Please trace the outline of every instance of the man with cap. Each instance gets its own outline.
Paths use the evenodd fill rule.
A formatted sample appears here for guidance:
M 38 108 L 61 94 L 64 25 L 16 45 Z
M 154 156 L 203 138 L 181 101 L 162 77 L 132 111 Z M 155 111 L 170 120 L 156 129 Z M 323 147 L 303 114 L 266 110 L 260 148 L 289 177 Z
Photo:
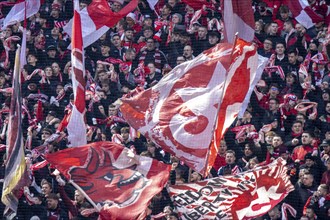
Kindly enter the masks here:
M 144 27 L 148 26 L 153 27 L 153 19 L 150 14 L 144 14 L 142 26 Z
M 124 34 L 124 38 L 122 42 L 122 46 L 127 49 L 129 48 L 133 48 L 138 51 L 138 46 L 135 42 L 134 44 L 134 30 L 132 28 L 126 27 L 128 28 L 125 28 Z
M 131 12 L 132 13 L 129 13 L 126 17 L 127 27 L 129 27 L 133 29 L 135 34 L 136 33 L 137 33 L 141 31 L 142 29 L 141 25 L 137 22 L 137 19 L 135 14 Z
M 49 66 L 54 62 L 58 62 L 59 60 L 57 56 L 57 50 L 56 46 L 52 45 L 50 45 L 46 48 L 46 52 L 47 54 L 46 59 L 44 65 Z
M 145 26 L 141 32 L 139 32 L 135 38 L 137 42 L 139 50 L 144 47 L 146 46 L 146 40 L 152 38 L 154 35 L 154 31 L 153 27 L 149 26 Z

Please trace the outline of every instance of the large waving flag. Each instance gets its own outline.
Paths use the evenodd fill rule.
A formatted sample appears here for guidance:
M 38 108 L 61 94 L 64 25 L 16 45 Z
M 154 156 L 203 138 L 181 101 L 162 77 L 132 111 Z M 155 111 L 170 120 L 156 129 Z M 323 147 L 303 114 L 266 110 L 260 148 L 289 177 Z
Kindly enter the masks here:
M 136 8 L 138 4 L 138 0 L 133 0 L 128 3 L 125 7 L 118 12 L 113 12 L 108 4 L 107 0 L 93 0 L 88 6 L 79 12 L 83 26 L 82 30 L 83 42 L 84 47 L 88 47 L 91 44 L 97 40 L 112 27 L 116 25 L 119 20 L 120 20 Z M 71 36 L 73 24 L 73 18 L 67 25 L 63 27 L 64 31 L 68 33 Z
M 151 88 L 142 92 L 131 98 L 122 98 L 123 103 L 121 107 L 121 111 L 125 119 L 131 126 L 163 148 L 164 150 L 173 154 L 178 157 L 188 165 L 192 169 L 204 174 L 207 170 L 207 164 L 210 144 L 213 139 L 215 124 L 217 120 L 218 112 L 223 117 L 221 128 L 218 134 L 223 134 L 225 130 L 229 127 L 236 117 L 242 106 L 247 93 L 255 80 L 258 63 L 258 57 L 255 46 L 242 40 L 238 40 L 236 46 L 227 43 L 219 44 L 212 48 L 207 50 L 191 61 L 188 61 L 176 67 L 157 84 Z
M 20 46 L 16 52 L 13 79 L 13 91 L 11 99 L 9 118 L 8 130 L 7 137 L 7 160 L 5 164 L 5 175 L 2 192 L 2 196 L 1 201 L 6 205 L 5 214 L 7 216 L 12 216 L 16 213 L 18 205 L 18 201 L 21 195 L 20 193 L 20 189 L 28 184 L 28 174 L 26 168 L 24 148 L 23 142 L 22 125 L 21 127 L 22 119 L 21 109 L 22 105 L 21 97 L 20 80 L 20 63 L 19 59 L 20 53 Z
M 83 145 L 87 143 L 86 132 L 86 127 L 84 118 L 85 112 L 85 88 L 86 84 L 85 77 L 84 56 L 83 51 L 82 32 L 81 19 L 80 15 L 77 10 L 79 7 L 79 1 L 75 0 L 74 5 L 74 9 L 72 40 L 72 48 L 71 57 L 73 70 L 72 79 L 72 83 L 74 95 L 74 105 L 71 114 L 69 122 L 67 127 L 68 133 L 68 138 L 71 147 Z
M 285 0 L 284 3 L 284 4 L 288 6 L 293 15 L 296 20 L 306 28 L 308 29 L 314 26 L 314 24 L 320 22 L 324 20 L 322 17 L 315 12 L 313 10 L 309 5 L 307 1 L 301 0 Z
M 284 160 L 281 158 L 266 166 L 258 167 L 252 170 L 232 176 L 219 177 L 206 180 L 191 184 L 187 184 L 175 185 L 170 187 L 170 195 L 180 215 L 183 220 L 194 219 L 252 219 L 263 215 L 273 208 L 287 196 L 289 192 L 293 191 L 294 187 L 291 183 L 287 174 L 287 170 Z
M 46 156 L 47 161 L 54 165 L 73 185 L 80 189 L 88 196 L 87 198 L 93 203 L 95 207 L 101 207 L 99 210 L 101 219 L 105 220 L 110 219 L 124 220 L 129 219 L 143 219 L 144 212 L 152 197 L 159 193 L 167 182 L 169 175 L 170 166 L 156 160 L 146 157 L 135 155 L 134 159 L 128 156 L 130 150 L 120 145 L 110 142 L 97 142 L 88 145 L 64 150 Z
M 30 0 L 26 1 L 22 1 L 14 5 L 8 14 L 3 21 L 2 27 L 1 28 L 2 30 L 8 26 L 14 24 L 18 22 L 24 21 L 25 17 L 25 3 L 26 5 L 26 18 L 28 18 L 37 13 L 39 10 L 41 3 L 41 1 L 39 0 Z
M 222 7 L 224 26 L 224 36 L 226 41 L 230 43 L 234 43 L 236 31 L 238 33 L 238 37 L 248 42 L 252 42 L 254 38 L 254 32 L 255 34 L 254 27 L 255 25 L 253 12 L 252 7 L 252 1 L 232 0 L 221 0 Z

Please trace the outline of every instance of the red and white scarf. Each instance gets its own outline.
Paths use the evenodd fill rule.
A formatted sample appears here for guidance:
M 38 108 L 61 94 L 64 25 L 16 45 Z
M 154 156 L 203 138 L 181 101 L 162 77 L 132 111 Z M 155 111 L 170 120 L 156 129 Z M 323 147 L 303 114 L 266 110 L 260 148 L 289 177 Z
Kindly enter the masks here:
M 155 53 L 154 57 L 155 61 L 156 72 L 162 73 L 161 72 L 161 54 L 159 49 L 157 48 L 155 49 Z M 139 62 L 144 62 L 145 59 L 148 52 L 146 49 L 145 51 L 143 51 L 139 59 Z

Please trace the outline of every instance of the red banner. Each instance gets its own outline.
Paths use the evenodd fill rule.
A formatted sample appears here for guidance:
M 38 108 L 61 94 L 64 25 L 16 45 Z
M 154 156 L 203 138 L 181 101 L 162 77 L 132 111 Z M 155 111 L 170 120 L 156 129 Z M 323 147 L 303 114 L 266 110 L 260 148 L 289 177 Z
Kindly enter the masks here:
M 180 215 L 182 220 L 203 219 L 250 219 L 261 216 L 270 210 L 285 198 L 290 191 L 294 190 L 294 187 L 289 180 L 289 176 L 286 174 L 287 170 L 284 160 L 281 158 L 266 166 L 259 167 L 254 170 L 249 171 L 232 176 L 227 176 L 209 179 L 192 184 L 187 184 L 177 185 L 170 187 L 170 195 Z
M 110 142 L 97 142 L 83 146 L 64 150 L 46 156 L 47 161 L 53 165 L 68 179 L 76 186 L 82 190 L 94 202 L 96 206 L 101 206 L 100 213 L 101 219 L 132 219 L 141 218 L 149 202 L 153 196 L 160 192 L 168 180 L 170 167 L 163 163 L 153 159 L 136 155 L 134 158 L 128 157 L 129 149 L 117 144 Z

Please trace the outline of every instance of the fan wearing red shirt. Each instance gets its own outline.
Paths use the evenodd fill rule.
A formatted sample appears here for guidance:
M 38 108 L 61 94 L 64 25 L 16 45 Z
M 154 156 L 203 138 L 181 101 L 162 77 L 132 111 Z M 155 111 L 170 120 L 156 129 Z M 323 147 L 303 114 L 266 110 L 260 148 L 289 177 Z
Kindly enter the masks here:
M 292 154 L 292 158 L 296 163 L 304 161 L 304 158 L 307 153 L 314 153 L 312 152 L 318 149 L 316 148 L 315 150 L 313 146 L 312 147 L 313 138 L 312 134 L 309 132 L 303 132 L 301 137 L 302 145 L 295 147 Z

